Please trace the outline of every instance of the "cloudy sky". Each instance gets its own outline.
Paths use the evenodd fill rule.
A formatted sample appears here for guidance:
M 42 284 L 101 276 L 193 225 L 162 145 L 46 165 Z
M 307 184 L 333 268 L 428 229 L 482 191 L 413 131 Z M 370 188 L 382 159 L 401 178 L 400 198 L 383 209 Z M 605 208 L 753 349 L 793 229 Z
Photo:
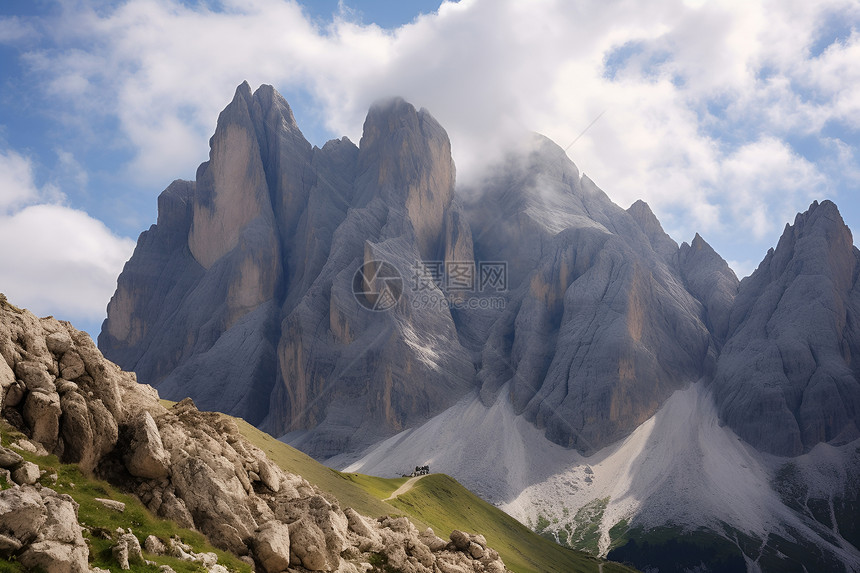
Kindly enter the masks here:
M 860 6 L 857 0 L 708 2 L 700 0 L 611 1 L 601 0 L 463 0 L 457 2 L 238 0 L 2 0 L 0 10 L 0 291 L 38 314 L 55 314 L 96 335 L 119 273 L 139 234 L 156 220 L 156 196 L 175 178 L 193 179 L 197 165 L 206 159 L 217 116 L 241 82 L 273 84 L 289 101 L 307 138 L 316 145 L 345 134 L 357 142 L 367 107 L 376 99 L 397 94 L 429 110 L 449 131 L 461 180 L 469 180 L 525 129 L 541 132 L 566 148 L 574 162 L 624 208 L 640 197 L 648 202 L 676 241 L 689 241 L 697 231 L 726 258 L 741 277 L 751 272 L 791 219 L 816 199 L 834 199 L 851 229 L 860 232 Z

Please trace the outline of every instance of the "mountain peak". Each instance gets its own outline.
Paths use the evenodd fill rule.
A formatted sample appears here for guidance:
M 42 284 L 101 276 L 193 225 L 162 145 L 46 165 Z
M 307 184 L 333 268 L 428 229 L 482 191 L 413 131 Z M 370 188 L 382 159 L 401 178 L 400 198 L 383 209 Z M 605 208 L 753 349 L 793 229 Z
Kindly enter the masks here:
M 244 80 L 237 88 L 235 93 L 234 98 L 240 96 L 245 97 L 249 97 L 252 95 L 252 91 L 250 85 L 247 80 Z
M 772 276 L 788 272 L 795 274 L 817 274 L 830 277 L 838 281 L 841 289 L 848 289 L 853 281 L 853 273 L 848 269 L 853 268 L 854 250 L 852 233 L 843 220 L 836 204 L 829 200 L 820 202 L 814 201 L 807 211 L 796 215 L 793 225 L 787 225 L 773 253 L 769 267 Z
M 369 110 L 364 124 L 362 137 L 359 144 L 361 148 L 373 147 L 382 139 L 396 137 L 402 142 L 411 134 L 417 135 L 425 132 L 426 127 L 430 127 L 431 132 L 435 131 L 436 136 L 443 135 L 447 141 L 447 135 L 435 119 L 425 109 L 418 110 L 410 103 L 398 96 L 379 100 L 373 103 Z M 429 126 L 425 126 L 425 121 Z
M 770 251 L 753 274 L 741 284 L 731 316 L 730 335 L 720 359 L 714 385 L 723 417 L 743 438 L 761 449 L 780 455 L 798 455 L 820 442 L 840 441 L 858 435 L 860 403 L 859 365 L 851 357 L 857 355 L 860 332 L 855 302 L 860 294 L 854 280 L 860 261 L 860 253 L 853 245 L 851 234 L 833 201 L 814 201 L 806 212 L 797 215 L 793 224 L 787 226 L 775 249 Z M 766 407 L 769 416 L 755 415 Z
M 359 170 L 361 174 L 356 186 L 357 206 L 364 206 L 378 198 L 389 207 L 405 210 L 416 237 L 420 254 L 427 261 L 436 256 L 439 236 L 444 223 L 444 214 L 454 198 L 455 170 L 448 136 L 440 124 L 424 109 L 418 110 L 400 97 L 377 101 L 369 110 L 360 142 Z
M 286 100 L 272 85 L 263 84 L 253 93 L 253 98 L 259 105 L 263 114 L 268 116 L 274 113 L 280 115 L 285 126 L 290 131 L 294 131 L 301 133 L 290 106 Z M 242 85 L 247 87 L 247 81 Z
M 820 203 L 816 200 L 810 206 L 807 211 L 796 215 L 794 225 L 798 232 L 807 232 L 817 229 L 829 228 L 837 232 L 847 233 L 851 237 L 851 231 L 845 224 L 837 205 L 832 200 L 825 200 Z
M 665 261 L 677 254 L 678 249 L 678 245 L 664 230 L 661 224 L 647 203 L 642 200 L 636 200 L 627 210 L 636 223 L 641 229 L 648 239 L 654 251 L 661 255 Z

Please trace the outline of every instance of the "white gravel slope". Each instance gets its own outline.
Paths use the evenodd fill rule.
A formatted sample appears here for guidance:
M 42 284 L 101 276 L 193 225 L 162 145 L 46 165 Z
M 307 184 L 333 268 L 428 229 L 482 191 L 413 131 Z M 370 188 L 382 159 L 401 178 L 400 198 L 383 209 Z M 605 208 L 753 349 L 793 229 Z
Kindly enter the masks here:
M 326 464 L 346 471 L 393 477 L 410 472 L 415 465 L 430 465 L 431 471 L 448 473 L 478 494 L 525 523 L 535 525 L 539 516 L 549 521 L 555 531 L 570 522 L 575 530 L 575 512 L 590 502 L 609 498 L 600 525 L 600 553 L 605 554 L 609 547 L 609 529 L 624 518 L 642 525 L 715 526 L 722 522 L 763 539 L 771 532 L 782 533 L 786 523 L 817 538 L 780 500 L 770 485 L 776 469 L 788 460 L 762 454 L 738 438 L 729 428 L 720 426 L 714 404 L 703 384 L 695 383 L 673 394 L 655 415 L 623 440 L 587 457 L 547 441 L 541 431 L 514 413 L 504 390 L 492 407 L 485 407 L 474 394 L 417 428 L 407 430 L 364 451 L 358 459 L 332 458 Z M 840 464 L 842 450 L 822 443 L 807 455 L 795 459 L 801 469 L 826 492 L 839 485 L 840 479 L 826 479 Z M 860 559 L 849 547 L 846 560 Z

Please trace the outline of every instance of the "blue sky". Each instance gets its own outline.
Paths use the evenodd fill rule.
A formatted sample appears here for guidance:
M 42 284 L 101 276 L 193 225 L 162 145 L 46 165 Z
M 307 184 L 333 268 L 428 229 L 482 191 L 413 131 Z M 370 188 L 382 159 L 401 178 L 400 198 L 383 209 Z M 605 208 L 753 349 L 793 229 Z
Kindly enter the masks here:
M 357 142 L 367 107 L 376 99 L 398 94 L 433 113 L 450 133 L 460 181 L 471 182 L 527 129 L 544 133 L 564 147 L 598 116 L 596 123 L 567 151 L 573 161 L 624 208 L 640 197 L 648 202 L 676 241 L 688 241 L 699 231 L 742 276 L 752 271 L 792 218 L 816 199 L 833 198 L 851 229 L 860 232 L 860 4 L 856 0 L 729 2 L 662 0 L 650 2 L 476 0 L 403 2 L 252 0 L 4 0 L 0 12 L 0 291 L 38 314 L 55 314 L 96 335 L 119 273 L 139 234 L 156 220 L 156 197 L 174 178 L 192 179 L 198 164 L 205 160 L 217 116 L 241 81 L 272 84 L 290 101 L 301 129 L 314 145 L 345 134 Z

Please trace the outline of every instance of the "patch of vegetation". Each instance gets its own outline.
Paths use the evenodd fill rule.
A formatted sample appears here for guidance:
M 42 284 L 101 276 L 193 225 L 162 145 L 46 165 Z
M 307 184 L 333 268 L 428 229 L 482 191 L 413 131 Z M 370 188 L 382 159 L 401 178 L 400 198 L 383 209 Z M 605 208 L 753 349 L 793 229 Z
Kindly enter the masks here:
M 662 572 L 680 572 L 694 570 L 703 563 L 707 563 L 709 573 L 733 573 L 747 570 L 742 552 L 736 543 L 712 531 L 703 529 L 687 531 L 679 527 L 669 526 L 647 529 L 640 527 L 629 528 L 626 524 L 620 527 L 620 522 L 610 530 L 610 537 L 614 531 L 621 536 L 612 540 L 617 544 L 608 552 L 608 558 L 617 561 L 632 565 L 641 570 L 649 570 L 656 569 Z M 622 535 L 621 527 L 627 530 Z
M 783 503 L 790 508 L 802 514 L 806 514 L 805 501 L 807 497 L 808 487 L 804 484 L 797 463 L 790 461 L 780 467 L 775 476 L 772 484 L 774 489 L 779 495 Z
M 373 566 L 370 573 L 402 573 L 401 569 L 389 565 L 389 561 L 387 556 L 380 553 L 372 553 L 369 559 L 369 563 Z
M 544 516 L 539 514 L 537 518 L 537 523 L 534 529 L 536 533 L 540 534 L 545 532 L 550 525 L 550 523 Z
M 838 496 L 834 498 L 834 510 L 839 532 L 842 537 L 854 545 L 854 547 L 860 548 L 860 518 L 860 494 L 855 488 L 853 496 L 840 497 Z
M 860 513 L 860 494 L 857 493 L 860 488 L 860 481 L 856 476 L 848 478 L 854 480 L 847 485 L 842 495 L 836 494 L 831 497 L 810 497 L 808 488 L 798 467 L 792 460 L 780 466 L 773 481 L 773 486 L 786 506 L 806 517 L 813 519 L 830 531 L 836 526 L 840 536 L 856 547 L 860 547 L 860 522 L 857 518 Z M 834 545 L 841 544 L 836 536 L 820 530 L 818 534 Z
M 758 560 L 763 571 L 840 571 L 845 570 L 845 566 L 831 553 L 824 553 L 819 545 L 804 538 L 801 533 L 788 526 L 785 537 L 772 534 L 768 536 L 766 544 L 761 548 L 761 555 Z
M 483 534 L 488 539 L 488 544 L 499 552 L 509 570 L 520 573 L 549 573 L 598 572 L 601 561 L 586 554 L 563 547 L 534 533 L 524 525 L 492 505 L 474 495 L 449 476 L 441 474 L 434 474 L 419 480 L 410 491 L 401 495 L 391 503 L 410 515 L 432 526 L 436 532 L 443 535 L 454 529 Z M 603 571 L 607 573 L 619 573 L 631 570 L 618 564 L 603 562 Z M 548 519 L 543 518 L 544 523 L 550 524 Z
M 29 452 L 16 450 L 26 461 L 35 463 L 45 472 L 40 480 L 41 484 L 61 494 L 68 494 L 79 504 L 78 521 L 85 527 L 84 534 L 90 547 L 90 566 L 116 570 L 117 564 L 112 555 L 112 548 L 117 542 L 116 528 L 131 529 L 142 545 L 147 536 L 154 535 L 166 543 L 171 536 L 177 536 L 197 553 L 212 552 L 218 555 L 219 562 L 230 570 L 240 573 L 250 573 L 254 569 L 231 554 L 218 550 L 211 546 L 203 535 L 198 532 L 181 528 L 174 523 L 153 516 L 135 496 L 123 493 L 107 482 L 83 474 L 76 464 L 61 464 L 55 455 L 39 456 Z M 133 564 L 130 569 L 134 573 L 158 573 L 160 565 L 169 565 L 178 573 L 189 573 L 206 571 L 201 564 L 182 561 L 173 557 L 152 555 L 144 552 L 144 558 L 153 561 L 157 565 Z M 0 441 L 6 447 L 24 436 L 3 423 Z M 112 499 L 126 504 L 124 513 L 106 509 L 96 498 Z M 16 561 L 0 559 L 0 572 L 21 572 L 25 570 Z
M 573 548 L 588 552 L 593 555 L 599 554 L 600 526 L 604 513 L 609 501 L 609 497 L 593 500 L 579 509 L 574 517 L 573 524 L 573 530 L 569 536 L 568 545 Z
M 610 528 L 609 532 L 610 540 L 610 550 L 623 546 L 627 541 L 626 535 L 629 528 L 629 523 L 626 519 L 622 519 Z
M 327 493 L 337 498 L 343 507 L 350 507 L 365 515 L 377 517 L 384 515 L 396 516 L 403 513 L 382 500 L 386 498 L 408 478 L 401 478 L 390 480 L 357 474 L 345 474 L 327 467 L 301 452 L 263 432 L 241 419 L 233 418 L 243 436 L 266 453 L 268 457 L 286 471 L 300 475 Z

